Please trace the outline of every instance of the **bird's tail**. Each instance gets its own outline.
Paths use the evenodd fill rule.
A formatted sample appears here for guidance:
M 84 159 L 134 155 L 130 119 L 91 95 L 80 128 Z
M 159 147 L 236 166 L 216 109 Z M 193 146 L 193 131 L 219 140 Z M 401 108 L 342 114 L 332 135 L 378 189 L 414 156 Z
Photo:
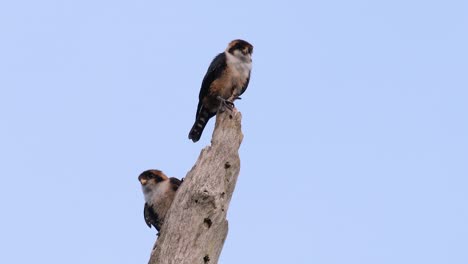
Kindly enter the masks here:
M 194 124 L 191 130 L 190 130 L 188 138 L 192 140 L 193 142 L 197 142 L 200 138 L 205 127 L 208 121 L 211 117 L 215 115 L 216 114 L 209 113 L 211 112 L 206 109 L 202 108 L 198 115 Z

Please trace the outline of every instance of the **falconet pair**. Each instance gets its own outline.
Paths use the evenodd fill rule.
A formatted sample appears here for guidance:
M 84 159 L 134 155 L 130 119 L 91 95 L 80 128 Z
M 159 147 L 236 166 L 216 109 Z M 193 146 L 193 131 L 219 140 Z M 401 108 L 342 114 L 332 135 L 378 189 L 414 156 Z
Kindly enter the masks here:
M 245 91 L 249 83 L 252 64 L 252 58 L 253 46 L 246 41 L 238 39 L 230 42 L 225 51 L 217 55 L 211 63 L 203 79 L 199 95 L 199 102 L 197 108 L 195 121 L 193 126 L 189 133 L 188 138 L 194 142 L 199 140 L 207 123 L 219 110 L 223 111 L 226 109 L 233 110 L 235 99 L 241 99 L 240 97 Z M 175 196 L 177 190 L 182 182 L 175 178 L 168 178 L 165 174 L 158 170 L 149 170 L 142 173 L 138 178 L 142 186 L 145 200 L 144 215 L 145 221 L 149 227 L 153 226 L 159 231 L 163 223 L 167 212 Z

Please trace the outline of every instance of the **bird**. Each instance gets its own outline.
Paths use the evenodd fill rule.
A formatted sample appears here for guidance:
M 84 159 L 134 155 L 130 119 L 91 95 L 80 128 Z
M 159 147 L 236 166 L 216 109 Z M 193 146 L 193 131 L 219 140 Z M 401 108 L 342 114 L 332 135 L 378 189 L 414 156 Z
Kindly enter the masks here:
M 167 177 L 161 170 L 150 169 L 143 172 L 139 175 L 138 179 L 141 184 L 145 200 L 144 211 L 144 219 L 149 228 L 152 226 L 159 232 L 164 222 L 165 217 L 174 199 L 176 192 L 183 181 L 172 177 L 171 178 Z
M 248 86 L 252 67 L 252 59 L 253 47 L 248 41 L 237 39 L 230 42 L 224 52 L 218 54 L 212 61 L 203 79 L 199 95 L 199 102 L 197 108 L 195 122 L 189 133 L 188 138 L 195 142 L 199 140 L 208 121 L 216 114 L 218 110 L 224 111 L 226 108 L 232 110 L 234 106 L 233 102 L 237 99 L 241 99 L 240 96 L 244 93 Z

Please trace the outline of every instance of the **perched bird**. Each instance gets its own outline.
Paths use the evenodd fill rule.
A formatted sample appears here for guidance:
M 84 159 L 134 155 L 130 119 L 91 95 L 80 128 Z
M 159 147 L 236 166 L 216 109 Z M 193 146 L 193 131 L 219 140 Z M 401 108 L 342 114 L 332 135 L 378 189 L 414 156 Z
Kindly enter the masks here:
M 199 101 L 197 109 L 195 122 L 188 136 L 193 142 L 197 142 L 200 138 L 204 128 L 210 118 L 214 116 L 220 108 L 222 109 L 227 108 L 232 110 L 234 106 L 233 101 L 239 98 L 245 91 L 249 83 L 252 64 L 252 58 L 253 46 L 246 41 L 238 39 L 230 42 L 224 52 L 217 55 L 211 63 L 203 79 L 199 95 Z
M 154 226 L 158 232 L 163 224 L 166 214 L 170 207 L 177 191 L 182 181 L 172 177 L 168 178 L 161 170 L 147 170 L 139 175 L 138 179 L 141 183 L 145 201 L 144 210 L 144 218 L 146 223 L 149 227 Z

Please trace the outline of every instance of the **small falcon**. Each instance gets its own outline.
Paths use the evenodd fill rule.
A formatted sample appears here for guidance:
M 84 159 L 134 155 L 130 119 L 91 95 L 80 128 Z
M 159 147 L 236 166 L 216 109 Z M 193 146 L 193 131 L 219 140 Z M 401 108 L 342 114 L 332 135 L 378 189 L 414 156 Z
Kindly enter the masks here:
M 149 227 L 154 226 L 159 233 L 159 231 L 164 221 L 165 216 L 171 205 L 177 190 L 182 182 L 176 178 L 168 178 L 161 170 L 147 170 L 140 174 L 138 178 L 142 186 L 145 201 L 144 210 L 144 218 L 146 223 Z
M 249 83 L 252 64 L 252 58 L 253 46 L 246 41 L 238 39 L 230 42 L 224 52 L 217 55 L 211 63 L 203 79 L 199 95 L 199 101 L 197 109 L 195 122 L 188 136 L 193 142 L 197 142 L 200 138 L 204 128 L 210 118 L 214 116 L 221 107 L 221 111 L 225 108 L 232 110 L 234 106 L 233 101 L 239 98 L 245 91 Z

